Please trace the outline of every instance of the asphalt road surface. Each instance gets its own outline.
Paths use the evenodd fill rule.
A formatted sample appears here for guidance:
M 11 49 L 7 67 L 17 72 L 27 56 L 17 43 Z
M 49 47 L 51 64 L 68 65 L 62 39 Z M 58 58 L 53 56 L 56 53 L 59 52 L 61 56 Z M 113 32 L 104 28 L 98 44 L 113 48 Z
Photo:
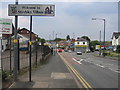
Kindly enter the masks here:
M 80 80 L 80 83 L 83 84 L 83 87 L 88 88 L 118 88 L 118 73 L 120 73 L 118 67 L 118 61 L 116 60 L 108 59 L 99 57 L 95 57 L 94 54 L 95 53 L 89 53 L 85 54 L 85 53 L 82 55 L 76 55 L 76 53 L 75 52 L 71 53 L 65 52 L 61 52 L 63 53 L 59 53 L 65 61 L 67 63 L 71 66 L 76 74 L 76 77 L 78 74 L 78 78 L 82 77 L 82 80 Z

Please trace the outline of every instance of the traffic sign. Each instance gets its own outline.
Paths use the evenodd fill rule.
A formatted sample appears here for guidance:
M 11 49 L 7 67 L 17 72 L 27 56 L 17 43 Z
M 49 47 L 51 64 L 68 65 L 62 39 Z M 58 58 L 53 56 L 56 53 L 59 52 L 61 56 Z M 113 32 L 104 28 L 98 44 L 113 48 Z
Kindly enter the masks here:
M 12 20 L 10 19 L 5 19 L 1 18 L 0 21 L 0 34 L 12 34 Z
M 9 4 L 8 8 L 8 12 L 9 16 L 54 16 L 55 12 L 55 5 L 53 5 L 47 4 L 49 5 L 45 4 L 46 5 L 42 4 L 19 4 L 17 5 L 13 4 Z

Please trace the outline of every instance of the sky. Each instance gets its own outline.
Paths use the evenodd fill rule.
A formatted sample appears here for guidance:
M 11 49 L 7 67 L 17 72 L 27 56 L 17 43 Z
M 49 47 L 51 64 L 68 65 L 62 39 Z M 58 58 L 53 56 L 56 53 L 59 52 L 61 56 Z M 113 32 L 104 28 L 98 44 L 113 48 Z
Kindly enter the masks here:
M 104 18 L 106 21 L 106 41 L 111 41 L 112 33 L 114 32 L 118 32 L 118 0 L 95 0 L 84 0 L 84 3 L 83 0 L 69 0 L 69 3 L 68 0 L 62 0 L 58 1 L 52 0 L 45 0 L 43 3 L 43 0 L 36 0 L 34 3 L 34 0 L 30 1 L 26 0 L 19 0 L 19 4 L 54 4 L 55 6 L 55 16 L 50 17 L 42 16 L 33 16 L 33 29 L 32 27 L 33 32 L 34 32 L 39 35 L 39 37 L 47 39 L 51 39 L 55 38 L 55 34 L 57 34 L 57 37 L 60 38 L 66 38 L 67 35 L 70 35 L 71 38 L 73 38 L 73 32 L 75 38 L 84 36 L 88 36 L 91 40 L 99 40 L 100 35 L 99 37 L 100 30 L 102 33 L 102 41 L 103 39 L 103 29 L 104 31 L 103 25 L 103 21 L 101 20 L 92 20 L 92 18 Z M 0 8 L 0 12 L 2 12 L 2 18 L 9 18 L 13 20 L 13 25 L 14 23 L 14 16 L 8 16 L 8 4 L 14 4 L 15 2 L 15 0 L 10 1 L 8 0 L 10 2 L 6 2 L 2 1 L 2 7 Z M 18 27 L 23 28 L 25 28 L 29 29 L 30 27 L 29 25 L 30 21 L 30 17 L 28 16 L 19 16 L 18 19 Z M 54 31 L 54 35 L 53 37 L 53 33 Z

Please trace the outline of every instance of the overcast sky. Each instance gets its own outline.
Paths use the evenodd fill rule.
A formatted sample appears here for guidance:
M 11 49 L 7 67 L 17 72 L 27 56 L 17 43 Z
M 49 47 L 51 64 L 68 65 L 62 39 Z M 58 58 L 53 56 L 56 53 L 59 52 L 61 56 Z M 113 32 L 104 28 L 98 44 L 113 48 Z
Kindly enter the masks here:
M 73 0 L 69 0 L 72 2 L 67 2 L 67 0 L 62 0 L 62 2 L 54 1 L 56 0 L 51 0 L 48 2 L 45 0 L 47 2 L 40 2 L 43 0 L 39 0 L 35 2 L 33 0 L 30 2 L 25 2 L 22 0 L 23 2 L 19 2 L 19 4 L 54 4 L 55 6 L 55 16 L 53 17 L 34 16 L 33 17 L 33 32 L 34 32 L 39 35 L 39 37 L 47 39 L 53 39 L 53 31 L 54 33 L 54 34 L 58 34 L 58 37 L 61 38 L 66 38 L 67 35 L 70 35 L 71 39 L 73 37 L 73 33 L 75 33 L 75 38 L 79 36 L 80 37 L 85 35 L 89 37 L 92 40 L 99 40 L 99 35 L 100 29 L 102 32 L 102 38 L 103 36 L 103 22 L 104 21 L 100 20 L 93 21 L 92 18 L 102 18 L 106 19 L 106 40 L 111 40 L 112 34 L 114 32 L 118 32 L 118 5 L 117 1 L 119 0 L 109 0 L 110 1 L 108 2 L 97 2 L 101 0 L 84 0 L 84 2 L 79 2 L 83 0 L 75 0 L 73 3 Z M 8 4 L 14 4 L 14 0 L 10 1 L 12 2 L 2 2 L 2 8 L 0 8 L 0 12 L 2 12 L 2 18 L 11 18 L 13 21 L 14 24 L 14 17 L 10 16 L 8 16 Z M 29 29 L 29 16 L 20 16 L 19 19 L 18 27 L 22 28 L 26 28 Z M 108 1 L 108 0 L 102 0 L 104 1 Z M 29 0 L 25 0 L 27 1 Z M 113 1 L 115 2 L 112 2 Z

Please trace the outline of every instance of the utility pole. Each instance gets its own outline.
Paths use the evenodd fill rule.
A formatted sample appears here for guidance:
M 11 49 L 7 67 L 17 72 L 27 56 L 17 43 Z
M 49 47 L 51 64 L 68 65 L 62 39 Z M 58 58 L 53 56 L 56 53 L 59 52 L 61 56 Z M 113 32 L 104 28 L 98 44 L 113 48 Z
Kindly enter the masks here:
M 57 35 L 59 34 L 56 34 L 56 46 L 57 44 Z
M 11 65 L 12 56 L 11 47 L 11 34 L 9 38 L 10 40 L 9 41 L 10 47 L 9 45 L 10 53 L 10 76 L 12 72 Z
M 103 41 L 104 39 L 104 50 L 103 55 L 105 58 L 105 19 L 103 19 L 104 23 L 104 36 Z
M 53 32 L 53 41 L 54 39 L 54 30 Z
M 30 44 L 29 48 L 30 52 L 29 50 L 29 82 L 31 82 L 31 54 L 32 56 L 31 52 L 32 40 L 32 16 L 30 16 L 30 37 L 29 46 Z
M 39 52 L 37 52 L 39 48 L 38 45 L 38 34 L 37 36 L 36 45 L 35 49 L 36 47 L 36 65 L 37 67 L 37 62 L 38 54 L 37 53 Z
M 50 37 L 51 37 L 49 33 L 49 44 L 51 39 Z
M 73 40 L 75 37 L 75 33 L 73 31 Z
M 17 32 L 18 20 L 18 16 L 15 16 L 15 24 L 14 37 L 15 35 L 14 40 L 14 81 L 18 80 L 17 79 L 17 75 L 18 67 L 18 43 Z M 18 5 L 18 0 L 16 0 L 15 4 Z
M 100 50 L 99 55 L 101 55 L 101 30 L 100 32 L 100 48 L 99 52 Z

